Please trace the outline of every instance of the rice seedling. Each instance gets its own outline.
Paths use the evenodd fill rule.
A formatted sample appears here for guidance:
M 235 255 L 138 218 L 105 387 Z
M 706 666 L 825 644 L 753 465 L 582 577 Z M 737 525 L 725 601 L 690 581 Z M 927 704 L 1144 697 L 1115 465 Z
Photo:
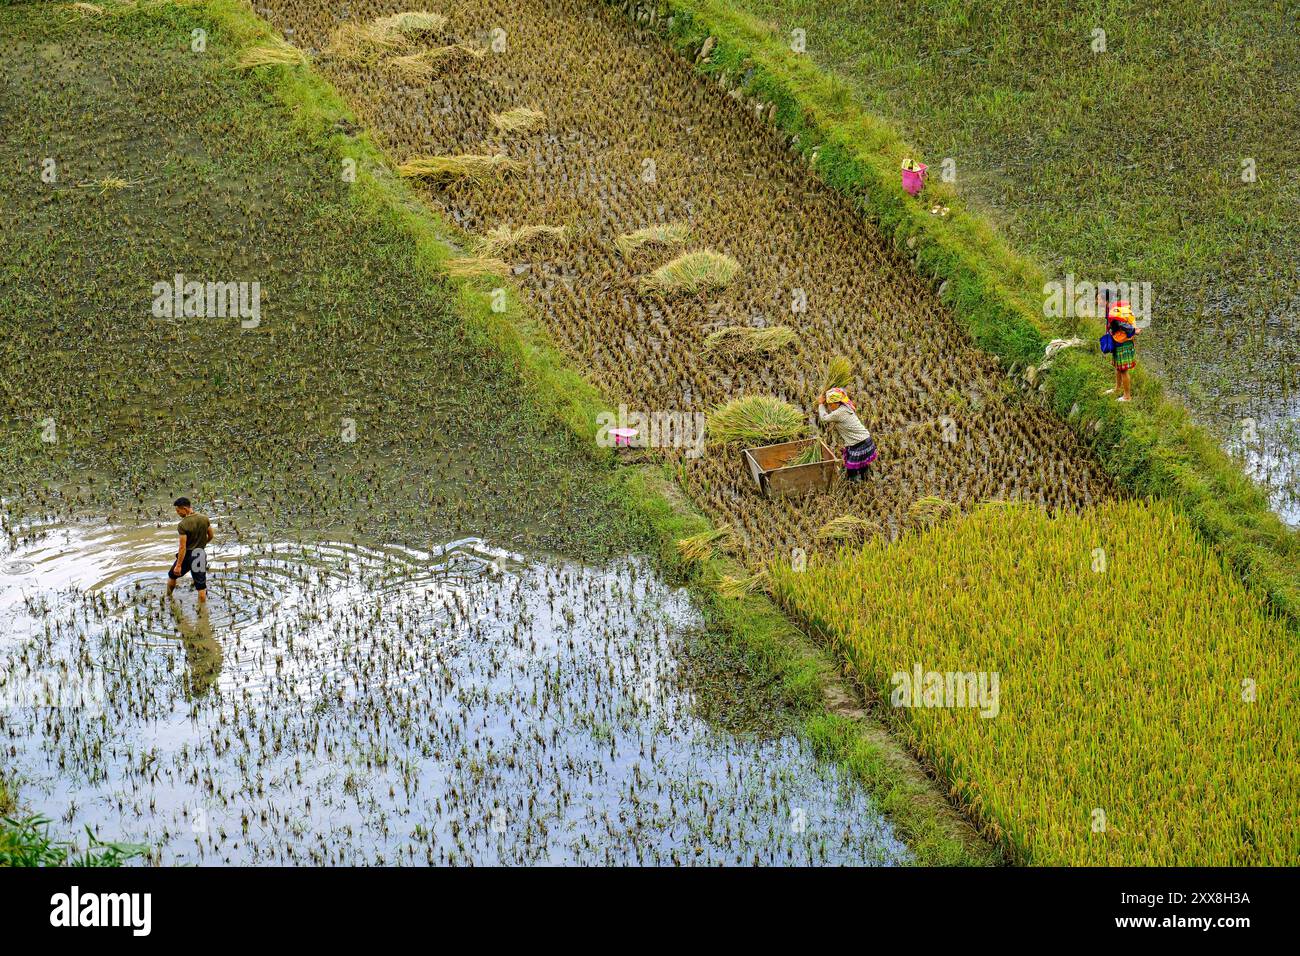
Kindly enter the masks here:
M 539 239 L 547 239 L 555 241 L 563 241 L 566 235 L 566 228 L 562 226 L 534 225 L 512 229 L 508 226 L 502 225 L 490 231 L 481 243 L 480 248 L 483 255 L 492 256 L 499 256 L 507 252 L 527 246 Z
M 845 356 L 839 355 L 831 358 L 827 364 L 822 377 L 822 383 L 820 391 L 823 393 L 832 388 L 848 389 L 852 384 L 853 378 L 851 361 Z
M 707 432 L 711 443 L 724 444 L 734 442 L 759 443 L 775 443 L 799 437 L 809 429 L 803 412 L 795 406 L 770 396 L 745 396 L 715 407 L 707 416 Z
M 658 292 L 665 295 L 692 294 L 726 287 L 741 269 L 739 263 L 729 256 L 709 250 L 701 250 L 681 255 L 656 269 L 641 280 L 640 287 L 643 292 Z
M 402 56 L 393 57 L 385 61 L 388 66 L 407 78 L 419 80 L 426 80 L 469 62 L 480 60 L 487 54 L 485 48 L 463 44 L 453 44 Z
M 718 548 L 724 547 L 733 540 L 734 531 L 731 525 L 723 525 L 701 533 L 677 540 L 675 544 L 679 556 L 688 563 L 700 563 L 709 559 Z
M 851 515 L 843 515 L 832 519 L 820 527 L 817 532 L 818 540 L 849 541 L 860 540 L 878 532 L 880 528 L 877 522 Z
M 299 66 L 307 63 L 307 57 L 304 52 L 281 38 L 276 37 L 263 44 L 247 50 L 242 54 L 237 62 L 237 68 L 248 69 L 271 65 L 280 65 Z
M 510 265 L 499 258 L 485 257 L 460 257 L 447 259 L 444 264 L 444 268 L 448 275 L 460 278 L 471 278 L 489 275 L 504 277 L 510 274 Z
M 775 353 L 785 349 L 797 340 L 797 335 L 790 327 L 782 325 L 764 328 L 744 326 L 729 326 L 709 334 L 705 340 L 705 350 L 732 359 Z
M 399 175 L 410 177 L 430 178 L 436 180 L 449 180 L 466 179 L 478 182 L 485 182 L 524 168 L 521 163 L 499 153 L 490 155 L 471 154 L 419 157 L 404 162 L 398 168 Z
M 505 133 L 512 133 L 525 132 L 535 129 L 545 123 L 546 117 L 544 112 L 524 107 L 517 107 L 498 113 L 491 114 L 490 120 L 495 127 Z
M 689 224 L 682 222 L 674 222 L 665 224 L 646 227 L 618 236 L 614 244 L 626 260 L 642 248 L 665 247 L 680 245 L 688 241 L 691 233 Z
M 937 770 L 956 798 L 1019 864 L 1051 865 L 1287 865 L 1300 850 L 1293 770 L 1300 765 L 1300 702 L 1284 689 L 1300 681 L 1300 652 L 1286 630 L 1195 536 L 1186 517 L 1168 504 L 1116 500 L 1095 508 L 1052 516 L 1029 504 L 988 507 L 890 543 L 877 537 L 857 552 L 810 560 L 807 570 L 773 567 L 773 591 L 786 606 L 827 634 L 885 715 Z M 937 695 L 938 706 L 913 706 L 914 699 L 894 697 L 900 674 L 911 674 L 918 662 L 922 672 L 999 674 L 995 717 Z M 1246 704 L 1242 688 L 1259 686 Z

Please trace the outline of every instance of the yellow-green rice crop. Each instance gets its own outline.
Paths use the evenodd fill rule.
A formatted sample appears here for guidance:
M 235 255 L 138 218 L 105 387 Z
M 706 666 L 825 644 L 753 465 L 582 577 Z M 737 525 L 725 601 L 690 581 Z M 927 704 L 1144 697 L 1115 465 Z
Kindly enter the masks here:
M 935 769 L 976 821 L 1019 863 L 1145 865 L 1291 864 L 1300 860 L 1300 650 L 1290 634 L 1193 534 L 1187 520 L 1165 505 L 1132 500 L 1053 517 L 1030 505 L 989 506 L 893 543 L 877 539 L 796 572 L 788 564 L 772 569 L 774 594 L 837 645 L 885 716 Z M 997 716 L 982 717 L 978 708 L 894 706 L 893 691 L 918 666 L 924 672 L 998 674 Z

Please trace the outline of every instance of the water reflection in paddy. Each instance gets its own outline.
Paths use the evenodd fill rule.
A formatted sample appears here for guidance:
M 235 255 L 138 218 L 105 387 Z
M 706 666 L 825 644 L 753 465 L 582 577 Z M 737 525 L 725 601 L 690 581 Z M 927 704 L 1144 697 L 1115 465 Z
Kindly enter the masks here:
M 639 558 L 598 567 L 507 553 L 473 538 L 434 546 L 428 551 L 340 542 L 218 543 L 211 556 L 209 607 L 201 609 L 187 580 L 170 602 L 162 595 L 175 533 L 171 524 L 146 528 L 50 526 L 0 552 L 0 732 L 4 772 L 19 783 L 22 799 L 70 835 L 89 825 L 104 838 L 145 842 L 162 863 L 899 863 L 908 855 L 859 788 L 822 762 L 780 720 L 751 727 L 744 682 L 717 678 L 718 655 L 698 655 L 700 620 L 685 591 L 664 585 Z M 703 686 L 738 688 L 733 707 L 742 717 L 706 723 L 693 702 Z

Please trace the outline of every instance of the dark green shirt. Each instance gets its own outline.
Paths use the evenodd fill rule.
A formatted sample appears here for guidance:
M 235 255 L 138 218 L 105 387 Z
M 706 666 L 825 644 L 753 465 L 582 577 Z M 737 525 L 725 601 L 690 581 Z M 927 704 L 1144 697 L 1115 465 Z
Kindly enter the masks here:
M 194 512 L 182 518 L 177 527 L 178 533 L 186 537 L 186 551 L 204 547 L 208 541 L 207 534 L 210 523 L 208 518 L 204 515 Z

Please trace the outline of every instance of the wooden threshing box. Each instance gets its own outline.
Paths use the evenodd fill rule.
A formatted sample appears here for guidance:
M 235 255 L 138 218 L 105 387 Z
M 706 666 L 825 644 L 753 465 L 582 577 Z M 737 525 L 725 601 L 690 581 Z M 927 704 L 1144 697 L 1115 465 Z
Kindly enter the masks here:
M 829 447 L 819 437 L 744 449 L 742 458 L 764 496 L 798 495 L 827 490 L 835 476 L 840 463 Z M 815 442 L 821 453 L 821 461 L 788 467 L 785 463 L 795 458 L 808 446 Z

